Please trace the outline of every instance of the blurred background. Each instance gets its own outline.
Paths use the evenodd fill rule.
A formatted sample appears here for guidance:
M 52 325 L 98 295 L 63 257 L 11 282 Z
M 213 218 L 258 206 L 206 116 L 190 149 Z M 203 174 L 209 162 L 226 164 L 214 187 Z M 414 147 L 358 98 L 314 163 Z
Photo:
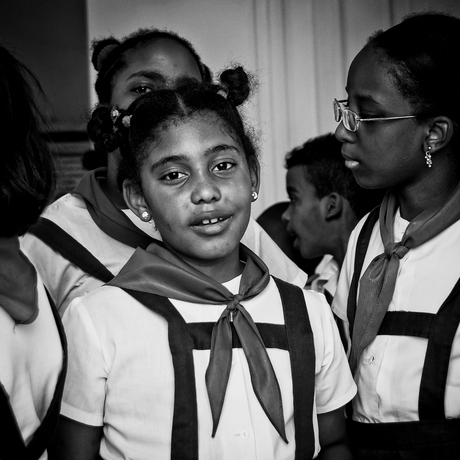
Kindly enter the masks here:
M 120 38 L 141 27 L 153 27 L 172 30 L 189 40 L 207 65 L 216 73 L 234 63 L 240 63 L 257 76 L 259 89 L 246 106 L 247 117 L 260 135 L 262 178 L 260 197 L 252 209 L 255 217 L 274 202 L 286 200 L 284 158 L 287 152 L 312 137 L 334 130 L 336 125 L 332 113 L 332 98 L 345 98 L 346 73 L 352 59 L 365 43 L 368 36 L 378 29 L 385 29 L 397 23 L 408 13 L 430 9 L 445 11 L 460 17 L 460 0 L 1 0 L 0 5 L 0 42 L 12 51 L 32 69 L 42 85 L 47 99 L 42 104 L 51 121 L 51 140 L 60 160 L 59 195 L 71 190 L 86 171 L 82 164 L 82 155 L 92 147 L 86 136 L 86 122 L 89 112 L 96 102 L 93 86 L 95 76 L 90 61 L 91 39 L 111 35 Z

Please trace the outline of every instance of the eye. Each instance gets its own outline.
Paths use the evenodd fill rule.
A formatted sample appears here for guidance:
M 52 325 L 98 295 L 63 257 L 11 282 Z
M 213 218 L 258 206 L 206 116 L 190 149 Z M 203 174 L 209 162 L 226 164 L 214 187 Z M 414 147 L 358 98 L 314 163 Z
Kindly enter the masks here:
M 232 169 L 235 165 L 234 163 L 227 161 L 217 164 L 214 168 L 215 170 L 220 171 L 224 171 Z
M 178 181 L 186 177 L 186 174 L 178 171 L 173 171 L 161 176 L 161 180 L 166 181 L 173 182 Z
M 133 87 L 131 91 L 135 93 L 142 94 L 148 93 L 152 91 L 152 89 L 150 86 L 146 85 L 138 85 L 134 87 Z
M 295 196 L 291 194 L 288 194 L 288 198 L 291 204 L 293 204 L 296 200 Z

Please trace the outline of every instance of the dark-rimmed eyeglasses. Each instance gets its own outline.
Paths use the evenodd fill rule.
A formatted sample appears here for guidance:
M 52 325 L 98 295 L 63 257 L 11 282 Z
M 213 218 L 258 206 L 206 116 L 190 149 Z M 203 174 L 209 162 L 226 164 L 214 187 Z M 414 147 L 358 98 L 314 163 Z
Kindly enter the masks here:
M 390 117 L 368 118 L 360 118 L 357 113 L 349 109 L 345 106 L 346 100 L 340 100 L 334 99 L 333 103 L 335 122 L 341 122 L 342 120 L 344 126 L 348 131 L 355 132 L 359 129 L 360 122 L 375 121 L 401 120 L 403 119 L 416 118 L 415 115 L 400 116 Z

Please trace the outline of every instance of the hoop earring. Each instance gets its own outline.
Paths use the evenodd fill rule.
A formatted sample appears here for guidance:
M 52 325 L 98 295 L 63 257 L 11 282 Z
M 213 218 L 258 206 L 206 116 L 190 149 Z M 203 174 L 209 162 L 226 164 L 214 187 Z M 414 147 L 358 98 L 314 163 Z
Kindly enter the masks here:
M 432 147 L 428 145 L 427 150 L 425 153 L 425 160 L 428 167 L 429 168 L 433 167 L 432 166 L 432 159 L 430 151 L 431 151 Z
M 141 219 L 146 222 L 150 221 L 151 219 L 151 218 L 150 214 L 146 211 L 143 211 L 141 215 Z
M 252 197 L 252 201 L 256 201 L 258 198 L 258 193 L 255 191 L 253 191 L 251 195 Z

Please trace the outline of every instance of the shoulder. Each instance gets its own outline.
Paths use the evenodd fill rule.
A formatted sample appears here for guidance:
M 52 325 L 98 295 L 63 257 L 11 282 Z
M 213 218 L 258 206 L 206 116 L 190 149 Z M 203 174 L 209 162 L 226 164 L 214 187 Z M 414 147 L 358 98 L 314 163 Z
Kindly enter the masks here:
M 73 193 L 69 193 L 64 195 L 48 206 L 42 216 L 52 221 L 70 233 L 75 223 L 81 223 L 82 218 L 86 219 L 90 217 L 83 198 Z
M 69 323 L 80 322 L 84 322 L 91 323 L 92 327 L 97 331 L 99 335 L 108 333 L 119 334 L 128 334 L 129 331 L 135 334 L 136 330 L 144 329 L 153 326 L 156 322 L 164 323 L 163 319 L 158 316 L 119 287 L 103 285 L 83 296 L 74 299 L 70 304 L 63 317 L 63 321 L 67 329 Z
M 325 297 L 322 293 L 313 290 L 303 289 L 293 284 L 281 281 L 284 285 L 285 289 L 289 290 L 293 293 L 296 293 L 304 298 L 306 307 L 310 322 L 317 323 L 328 322 L 332 319 L 332 315 L 330 307 Z M 275 288 L 277 287 L 274 282 Z

